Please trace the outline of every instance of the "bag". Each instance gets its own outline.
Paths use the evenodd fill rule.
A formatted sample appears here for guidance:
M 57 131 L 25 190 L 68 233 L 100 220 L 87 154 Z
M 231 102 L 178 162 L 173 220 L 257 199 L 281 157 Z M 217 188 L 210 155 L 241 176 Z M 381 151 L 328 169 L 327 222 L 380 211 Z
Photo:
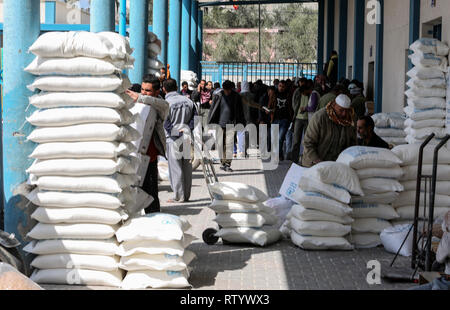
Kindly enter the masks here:
M 341 216 L 337 216 L 316 210 L 306 208 L 301 205 L 294 205 L 288 215 L 288 218 L 294 217 L 300 220 L 305 221 L 313 221 L 332 222 L 339 223 L 345 225 L 352 224 L 353 220 L 349 215 Z
M 128 272 L 123 281 L 121 287 L 123 289 L 144 289 L 149 287 L 152 288 L 187 288 L 191 286 L 188 281 L 189 275 L 187 271 L 159 271 L 141 270 L 139 271 L 132 271 Z
M 141 153 L 146 154 L 152 138 L 153 132 L 152 127 L 156 124 L 157 118 L 157 113 L 151 113 L 154 112 L 151 106 L 141 103 L 136 103 L 134 107 L 130 110 L 135 117 L 135 122 L 131 126 L 139 132 L 140 136 L 138 139 L 133 142 L 135 146 Z
M 376 134 L 382 137 L 405 137 L 406 135 L 403 129 L 389 128 L 382 128 L 376 127 L 374 130 Z
M 446 117 L 446 113 L 445 109 L 436 108 L 418 109 L 413 108 L 409 106 L 408 106 L 404 108 L 405 113 L 409 116 L 408 117 L 415 121 L 417 121 L 429 119 L 443 119 Z
M 437 68 L 433 67 L 418 67 L 416 66 L 407 72 L 407 76 L 411 78 L 427 79 L 444 78 L 445 78 L 445 75 L 443 71 Z
M 343 237 L 328 237 L 308 236 L 304 236 L 300 235 L 293 230 L 291 233 L 291 239 L 294 244 L 303 249 L 308 250 L 353 250 L 353 246 Z
M 134 216 L 138 214 L 143 210 L 149 206 L 154 200 L 154 198 L 139 187 L 135 187 L 133 188 L 132 189 L 132 196 L 136 198 L 133 200 L 128 200 L 127 198 L 127 203 L 122 207 L 124 211 L 128 214 L 132 216 Z M 125 194 L 129 191 L 125 190 Z M 124 193 L 120 194 L 123 195 Z
M 263 202 L 268 200 L 268 196 L 260 190 L 252 186 L 246 184 L 233 182 L 217 182 L 212 184 L 208 184 L 208 187 L 213 196 L 214 199 L 221 200 L 232 200 L 252 203 L 257 202 Z
M 436 182 L 436 189 L 435 193 L 441 195 L 448 195 L 449 192 L 450 194 L 450 181 L 438 181 L 440 182 Z M 406 181 L 402 182 L 405 191 L 416 191 L 417 184 L 417 180 L 412 180 L 410 181 Z M 425 181 L 423 180 L 421 184 L 421 191 L 424 192 L 425 188 Z
M 322 182 L 328 184 L 333 184 L 345 189 L 349 192 L 355 195 L 359 195 L 363 196 L 364 194 L 360 186 L 358 177 L 355 172 L 346 165 L 342 163 L 332 162 L 322 162 L 308 169 L 304 172 L 304 176 L 314 179 L 320 180 Z
M 428 53 L 443 56 L 447 56 L 449 53 L 449 47 L 444 43 L 436 39 L 432 38 L 421 38 L 412 43 L 409 48 L 414 52 L 419 53 L 417 52 Z
M 334 184 L 327 184 L 310 177 L 302 176 L 300 180 L 298 185 L 301 190 L 309 192 L 317 192 L 327 196 L 332 197 L 337 200 L 345 204 L 350 203 L 351 198 L 350 193 L 346 190 Z
M 129 96 L 124 93 L 104 92 L 41 92 L 30 97 L 29 98 L 29 103 L 39 109 L 70 107 L 101 107 L 117 109 L 128 109 L 134 107 L 134 102 Z
M 325 237 L 342 237 L 350 233 L 351 229 L 351 225 L 343 225 L 335 222 L 317 221 L 304 221 L 300 220 L 293 216 L 290 220 L 290 227 L 296 232 L 301 235 L 305 235 Z
M 433 119 L 417 121 L 411 120 L 413 119 L 408 119 L 405 123 L 405 128 L 416 129 L 421 129 L 431 127 L 444 127 L 446 122 L 445 119 Z
M 67 76 L 44 76 L 36 78 L 33 83 L 26 87 L 32 92 L 38 89 L 42 91 L 65 92 L 80 92 L 84 91 L 89 92 L 111 92 L 115 91 L 119 93 L 123 93 L 132 86 L 132 85 L 127 76 L 123 75 L 110 75 L 106 76 L 75 76 L 71 77 Z
M 367 195 L 388 192 L 390 191 L 395 192 L 400 192 L 404 190 L 403 186 L 396 180 L 392 179 L 382 178 L 369 178 L 367 179 L 361 180 L 361 186 Z
M 371 116 L 375 124 L 376 129 L 377 128 L 392 128 L 403 129 L 403 124 L 406 119 L 406 115 L 403 113 L 396 112 L 392 112 L 390 113 L 377 113 Z
M 349 206 L 335 200 L 327 196 L 323 195 L 319 193 L 311 192 L 296 191 L 294 195 L 293 200 L 298 204 L 300 204 L 306 208 L 317 210 L 334 215 L 339 216 L 344 216 L 349 214 L 353 211 Z
M 381 233 L 384 229 L 393 226 L 387 221 L 382 219 L 374 218 L 361 218 L 359 219 L 355 219 L 355 221 L 351 224 L 351 228 L 353 232 L 360 233 L 377 233 L 377 234 Z
M 241 227 L 254 227 L 258 228 L 264 225 L 275 225 L 279 219 L 277 217 L 272 215 L 261 213 L 221 213 L 216 216 L 214 220 L 219 226 L 224 228 Z
M 85 124 L 60 127 L 45 127 L 34 129 L 26 139 L 37 143 L 58 142 L 73 142 L 96 141 L 104 141 L 109 142 L 113 141 L 130 142 L 139 139 L 139 134 L 136 130 L 129 126 L 119 126 L 112 124 L 90 123 L 92 124 Z
M 448 66 L 448 62 L 446 57 L 441 56 L 437 56 L 433 54 L 420 52 L 416 52 L 413 54 L 408 56 L 414 66 L 423 67 L 433 67 L 438 68 L 443 71 L 446 72 L 446 70 Z
M 136 254 L 148 254 L 150 255 L 165 254 L 183 256 L 186 248 L 196 239 L 194 236 L 185 233 L 182 239 L 182 240 L 161 241 L 155 240 L 133 241 L 122 242 L 119 246 L 117 251 L 117 255 L 124 257 L 129 256 Z
M 379 168 L 391 168 L 396 166 L 402 163 L 400 159 L 393 153 L 389 149 L 371 147 L 361 146 L 354 146 L 348 148 L 341 153 L 338 158 L 337 162 L 345 164 L 349 166 L 354 169 Z
M 74 254 L 97 255 L 113 256 L 119 251 L 119 245 L 114 237 L 108 240 L 75 240 L 67 239 L 49 240 L 33 241 L 28 243 L 23 250 L 29 253 L 38 255 L 61 254 Z
M 263 212 L 268 214 L 272 214 L 274 215 L 276 211 L 270 207 L 265 205 L 269 200 L 263 203 L 256 203 L 254 204 L 236 201 L 228 200 L 218 200 L 214 199 L 208 207 L 212 209 L 216 213 L 236 213 L 234 212 L 243 213 L 256 213 Z M 289 200 L 286 201 L 290 204 L 292 203 Z
M 103 224 L 50 224 L 38 223 L 27 235 L 27 237 L 39 240 L 50 239 L 99 239 L 104 240 L 109 239 L 114 236 L 114 234 L 117 228 L 116 226 L 107 225 Z
M 375 233 L 351 233 L 347 238 L 348 241 L 352 244 L 353 244 L 356 249 L 361 249 L 374 248 L 382 244 L 381 243 L 381 242 L 379 234 Z
M 147 215 L 130 219 L 126 222 L 117 230 L 116 235 L 118 242 L 129 241 L 157 240 L 161 241 L 182 240 L 184 234 L 191 226 L 186 220 L 174 215 L 162 213 L 152 213 Z
M 435 134 L 436 138 L 444 138 L 446 134 L 446 128 L 442 127 L 432 127 L 417 129 L 413 129 L 409 127 L 405 127 L 405 132 L 410 136 L 419 139 L 424 139 L 428 137 L 431 133 Z
M 156 59 L 148 58 L 148 67 L 153 69 L 156 70 L 160 70 L 160 69 L 165 67 L 163 63 L 160 61 Z
M 441 181 L 450 181 L 450 165 L 448 164 L 438 164 L 437 167 L 437 173 L 436 177 L 438 182 Z M 401 179 L 402 181 L 415 180 L 417 179 L 418 166 L 416 165 L 409 165 L 403 167 L 404 174 L 402 178 Z M 422 167 L 422 174 L 427 175 L 432 175 L 433 164 L 423 164 Z M 441 148 L 442 151 L 445 148 Z
M 415 205 L 407 205 L 409 206 L 405 206 L 397 207 L 396 210 L 402 220 L 414 220 L 415 209 Z M 448 205 L 444 208 L 441 204 L 439 207 L 437 206 L 434 207 L 434 218 L 443 217 L 446 213 L 450 211 L 450 207 Z M 422 219 L 428 219 L 429 206 L 426 210 L 422 204 L 419 209 L 419 217 Z
M 413 86 L 415 87 L 409 89 L 405 91 L 405 95 L 409 98 L 428 97 L 441 97 L 445 98 L 446 96 L 446 92 L 445 88 L 431 88 L 421 87 Z
M 413 241 L 413 235 L 412 230 L 405 242 L 405 239 L 412 225 L 410 223 L 405 225 L 397 225 L 383 230 L 380 235 L 380 238 L 385 250 L 391 253 L 397 254 L 397 252 L 401 255 L 408 257 L 412 255 Z M 403 246 L 399 252 L 398 250 Z
M 119 259 L 115 256 L 93 255 L 71 254 L 50 254 L 48 255 L 39 255 L 31 262 L 31 266 L 38 269 L 68 269 L 72 268 L 92 270 L 105 271 L 117 271 L 119 266 Z
M 393 146 L 399 145 L 406 144 L 406 137 L 382 137 L 385 142 L 391 145 L 395 145 Z
M 364 179 L 375 178 L 379 178 L 398 179 L 402 177 L 403 173 L 403 169 L 398 165 L 396 167 L 386 168 L 372 168 L 360 169 L 356 170 L 356 172 L 360 180 L 360 184 Z
M 45 284 L 79 285 L 99 286 L 120 287 L 123 277 L 122 272 L 118 270 L 106 272 L 106 271 L 91 270 L 77 269 L 45 269 L 41 270 L 35 270 L 30 278 L 36 283 Z
M 75 223 L 109 224 L 110 225 L 118 224 L 121 220 L 125 220 L 126 216 L 117 211 L 97 208 L 47 208 L 39 207 L 32 213 L 31 218 L 36 220 L 41 223 L 52 224 Z
M 223 228 L 218 231 L 215 236 L 220 238 L 231 243 L 248 243 L 259 246 L 263 247 L 274 243 L 278 241 L 281 237 L 281 232 L 277 229 L 270 226 L 264 226 L 260 228 L 241 227 L 227 228 Z
M 155 54 L 160 55 L 161 53 L 161 46 L 156 43 L 151 43 L 148 45 L 148 49 L 150 53 L 151 52 Z
M 188 266 L 196 257 L 194 253 L 190 251 L 185 251 L 183 256 L 164 254 L 148 255 L 150 254 L 135 254 L 130 256 L 122 257 L 120 260 L 120 268 L 129 271 L 147 270 L 160 271 L 181 271 L 185 270 Z
M 364 197 L 354 196 L 352 198 L 352 204 L 357 203 L 378 204 L 390 204 L 397 200 L 399 196 L 399 193 L 390 191 L 392 192 L 389 192 L 365 195 Z
M 411 88 L 417 87 L 424 88 L 441 88 L 445 89 L 446 87 L 446 82 L 445 78 L 424 79 L 414 78 L 412 78 L 405 84 Z
M 109 108 L 90 107 L 88 108 L 58 108 L 43 110 L 36 110 L 31 116 L 26 118 L 28 122 L 35 126 L 46 127 L 52 127 L 65 126 L 89 123 L 110 123 L 118 125 L 126 125 L 130 124 L 134 121 L 133 116 L 127 109 L 117 110 Z
M 353 208 L 352 217 L 356 219 L 357 218 L 376 218 L 388 220 L 399 218 L 399 216 L 395 209 L 391 205 L 385 204 L 371 204 L 359 203 L 355 203 L 350 206 Z
M 409 106 L 413 109 L 422 110 L 426 109 L 435 108 L 444 109 L 446 103 L 445 98 L 439 97 L 418 97 L 416 98 L 410 98 L 407 100 L 408 106 Z

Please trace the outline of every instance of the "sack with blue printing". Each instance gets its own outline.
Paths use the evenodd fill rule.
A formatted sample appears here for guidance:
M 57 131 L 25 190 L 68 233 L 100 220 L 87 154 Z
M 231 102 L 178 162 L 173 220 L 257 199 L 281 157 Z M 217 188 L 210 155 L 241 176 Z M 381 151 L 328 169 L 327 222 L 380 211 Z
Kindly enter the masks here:
M 316 192 L 306 192 L 299 190 L 293 194 L 291 199 L 297 203 L 302 205 L 306 208 L 317 210 L 334 215 L 339 216 L 343 216 L 351 214 L 352 210 L 349 206 L 338 201 L 332 198 Z
M 345 204 L 350 203 L 351 197 L 350 193 L 345 189 L 335 184 L 327 184 L 313 178 L 306 176 L 301 176 L 298 186 L 304 191 L 314 192 L 318 192 L 327 196 L 332 197 L 337 200 Z
M 359 179 L 354 170 L 344 163 L 332 162 L 322 162 L 306 170 L 303 175 L 309 178 L 319 180 L 324 183 L 329 184 L 333 184 L 345 189 L 349 192 L 353 194 L 362 196 L 364 194 L 360 186 Z
M 445 127 L 446 120 L 441 118 L 439 119 L 432 119 L 416 121 L 409 119 L 405 121 L 405 131 L 413 129 L 415 130 L 427 128 L 432 127 L 438 127 L 442 128 Z
M 423 67 L 433 67 L 438 68 L 444 72 L 448 71 L 447 70 L 448 62 L 447 57 L 443 56 L 437 56 L 433 54 L 420 52 L 417 52 L 413 54 L 408 56 L 414 66 Z
M 400 159 L 391 151 L 387 149 L 381 148 L 370 147 L 362 146 L 354 146 L 342 151 L 338 158 L 337 162 L 347 165 L 354 169 L 377 168 L 387 168 L 394 167 L 402 163 Z
M 354 203 L 350 206 L 353 208 L 352 217 L 356 219 L 357 218 L 378 218 L 387 220 L 391 220 L 399 218 L 399 216 L 395 209 L 391 205 L 387 204 L 376 204 L 358 203 Z
M 361 180 L 361 185 L 366 195 L 381 193 L 393 191 L 391 192 L 400 192 L 404 190 L 403 186 L 396 180 L 395 179 L 381 178 L 369 178 Z
M 410 45 L 409 49 L 416 53 L 428 53 L 440 56 L 447 56 L 449 53 L 449 47 L 443 42 L 434 38 L 420 38 Z
M 395 179 L 399 179 L 402 177 L 403 173 L 403 169 L 398 165 L 397 166 L 389 168 L 368 168 L 355 170 L 360 180 L 360 182 L 365 179 L 372 178 L 382 178 Z
M 445 109 L 446 105 L 446 101 L 445 98 L 441 97 L 416 97 L 414 98 L 408 98 L 407 100 L 408 106 L 412 108 L 413 109 L 418 109 L 418 110 L 430 108 L 436 108 Z
M 286 217 L 290 220 L 293 217 L 303 221 L 321 221 L 339 223 L 344 225 L 348 225 L 352 223 L 354 219 L 348 215 L 342 216 L 338 216 L 327 213 L 317 210 L 306 208 L 299 204 L 293 206 L 291 210 Z
M 446 116 L 446 111 L 447 110 L 438 108 L 416 109 L 409 106 L 408 106 L 404 108 L 404 110 L 408 117 L 416 121 L 430 119 L 444 119 Z
M 354 203 L 358 203 L 379 204 L 390 204 L 397 200 L 399 196 L 399 192 L 392 192 L 391 190 L 391 192 L 368 194 L 363 197 L 357 196 L 353 196 L 352 199 L 352 204 Z
M 407 72 L 408 77 L 413 78 L 424 79 L 428 79 L 445 78 L 445 73 L 441 70 L 436 68 L 430 67 L 413 67 L 412 69 Z

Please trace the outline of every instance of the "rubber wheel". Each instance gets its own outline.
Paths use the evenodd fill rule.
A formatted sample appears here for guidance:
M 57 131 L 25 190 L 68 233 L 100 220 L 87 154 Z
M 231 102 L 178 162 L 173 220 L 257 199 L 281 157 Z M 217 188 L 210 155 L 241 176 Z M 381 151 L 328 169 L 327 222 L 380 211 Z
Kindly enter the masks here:
M 216 232 L 218 231 L 212 228 L 208 228 L 203 232 L 202 237 L 204 242 L 209 245 L 213 245 L 216 244 L 219 239 L 219 237 L 214 236 Z

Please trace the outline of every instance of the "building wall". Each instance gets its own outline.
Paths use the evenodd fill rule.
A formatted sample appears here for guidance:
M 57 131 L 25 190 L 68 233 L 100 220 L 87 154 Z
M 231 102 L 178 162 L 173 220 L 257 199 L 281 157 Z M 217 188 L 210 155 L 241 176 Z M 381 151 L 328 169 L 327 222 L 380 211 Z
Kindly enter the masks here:
M 354 43 L 353 45 L 354 39 L 354 9 L 355 1 L 353 0 L 349 0 L 348 3 L 348 21 L 347 32 L 348 30 L 347 37 L 347 67 L 346 71 L 347 75 L 346 77 L 351 80 L 352 78 L 353 77 L 348 75 L 349 70 L 349 66 L 353 67 L 353 61 L 354 49 L 353 51 Z
M 339 41 L 339 24 L 340 20 L 339 15 L 340 10 L 339 9 L 340 3 L 339 5 L 340 0 L 335 0 L 335 13 L 334 20 L 335 18 L 334 37 L 334 45 L 333 49 L 337 51 L 338 51 L 340 42 Z
M 364 67 L 363 74 L 364 80 L 363 80 L 365 87 L 365 94 L 367 95 L 368 88 L 369 72 L 369 65 L 371 62 L 375 62 L 376 52 L 376 24 L 369 24 L 366 17 L 366 21 L 364 27 Z M 367 9 L 367 4 L 368 0 L 366 0 L 366 5 L 365 16 L 367 16 L 371 9 Z

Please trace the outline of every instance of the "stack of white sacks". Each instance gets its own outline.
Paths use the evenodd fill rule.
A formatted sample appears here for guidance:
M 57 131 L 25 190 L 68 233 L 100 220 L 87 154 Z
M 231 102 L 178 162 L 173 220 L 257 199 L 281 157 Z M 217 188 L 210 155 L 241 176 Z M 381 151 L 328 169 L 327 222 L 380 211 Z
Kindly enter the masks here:
M 436 137 L 430 143 L 435 144 L 439 143 L 439 139 L 445 137 L 446 99 L 446 80 L 445 74 L 448 70 L 447 66 L 448 62 L 447 58 L 449 51 L 448 45 L 435 39 L 423 38 L 411 44 L 410 49 L 414 53 L 409 56 L 414 66 L 407 74 L 410 78 L 406 85 L 410 88 L 405 92 L 408 98 L 408 106 L 404 109 L 408 117 L 405 123 L 405 131 L 407 135 L 406 139 L 409 144 L 422 143 L 431 133 L 435 133 Z
M 375 133 L 379 136 L 390 145 L 397 145 L 406 144 L 406 134 L 404 130 L 405 126 L 406 116 L 404 113 L 392 112 L 394 113 L 378 113 L 373 115 L 372 118 L 375 124 Z
M 296 203 L 288 214 L 287 221 L 282 227 L 282 231 L 288 232 L 293 243 L 303 249 L 310 250 L 353 250 L 352 246 L 345 237 L 350 233 L 353 220 L 351 216 L 352 210 L 349 206 L 351 198 L 350 192 L 356 195 L 363 195 L 358 178 L 354 171 L 344 164 L 333 162 L 322 162 L 309 169 L 304 169 L 302 174 L 298 180 L 298 184 L 292 184 L 292 188 L 287 195 L 290 199 Z
M 197 84 L 198 78 L 197 74 L 195 72 L 187 70 L 181 70 L 181 80 L 182 82 L 186 81 L 190 90 L 194 90 Z
M 209 207 L 217 214 L 214 220 L 220 227 L 216 235 L 226 241 L 232 243 L 250 243 L 255 245 L 264 246 L 271 244 L 279 240 L 281 236 L 280 231 L 276 227 L 278 220 L 273 209 L 263 203 L 268 200 L 267 195 L 258 189 L 246 184 L 231 182 L 218 182 L 208 185 L 209 190 L 214 200 Z
M 38 255 L 30 264 L 36 268 L 31 278 L 38 283 L 120 286 L 122 279 L 118 258 L 115 254 L 118 244 L 113 238 L 119 223 L 127 217 L 122 211 L 136 202 L 137 191 L 133 187 L 137 182 L 136 172 L 139 161 L 129 155 L 137 149 L 130 143 L 140 136 L 130 125 L 134 120 L 129 110 L 133 103 L 124 92 L 130 85 L 128 79 L 119 72 L 130 67 L 133 61 L 127 39 L 115 33 L 65 32 L 51 32 L 40 36 L 30 49 L 37 57 L 25 70 L 38 76 L 29 88 L 42 91 L 30 97 L 30 104 L 38 109 L 26 120 L 37 128 L 28 136 L 28 140 L 39 143 L 29 158 L 36 159 L 26 172 L 30 174 L 30 182 L 38 188 L 27 197 L 38 207 L 31 217 L 39 222 L 27 235 L 35 240 L 26 246 L 25 251 Z
M 154 213 L 139 217 L 133 218 L 124 223 L 116 232 L 117 241 L 121 242 L 118 252 L 120 256 L 120 268 L 127 271 L 127 273 L 122 283 L 121 287 L 125 289 L 168 288 L 184 288 L 190 286 L 188 279 L 190 275 L 189 265 L 196 257 L 194 253 L 185 249 L 195 238 L 185 232 L 192 226 L 187 221 L 179 217 L 173 215 L 161 213 Z
M 147 72 L 148 74 L 152 74 L 158 77 L 160 76 L 160 69 L 164 67 L 164 64 L 159 60 L 158 59 L 158 55 L 162 54 L 161 53 L 161 42 L 155 34 L 149 31 L 148 36 L 148 43 Z
M 336 161 L 347 165 L 356 171 L 364 196 L 354 196 L 352 199 L 353 216 L 354 220 L 352 224 L 352 232 L 350 240 L 356 248 L 366 248 L 375 247 L 381 244 L 381 240 L 379 234 L 386 228 L 391 227 L 390 220 L 398 218 L 398 215 L 391 204 L 399 197 L 399 192 L 403 191 L 403 187 L 398 180 L 402 177 L 403 171 L 400 166 L 401 160 L 391 151 L 387 149 L 359 146 L 354 146 L 343 151 Z
M 416 195 L 419 150 L 420 146 L 418 143 L 413 145 L 404 145 L 395 147 L 392 151 L 402 160 L 403 177 L 401 178 L 401 182 L 405 190 L 394 203 L 396 210 L 400 217 L 398 221 L 392 222 L 395 224 L 401 224 L 412 223 L 414 219 L 414 215 Z M 439 152 L 438 160 L 436 189 L 434 209 L 434 219 L 442 216 L 450 210 L 450 150 L 442 146 Z M 429 194 L 431 190 L 430 185 L 422 181 L 421 186 L 420 206 L 419 213 L 421 218 L 428 218 L 428 212 L 430 204 Z M 432 175 L 433 159 L 435 146 L 430 145 L 425 148 L 424 152 L 422 170 L 422 175 Z M 428 207 L 424 215 L 424 199 L 426 199 Z M 427 195 L 424 196 L 425 186 L 427 186 Z

